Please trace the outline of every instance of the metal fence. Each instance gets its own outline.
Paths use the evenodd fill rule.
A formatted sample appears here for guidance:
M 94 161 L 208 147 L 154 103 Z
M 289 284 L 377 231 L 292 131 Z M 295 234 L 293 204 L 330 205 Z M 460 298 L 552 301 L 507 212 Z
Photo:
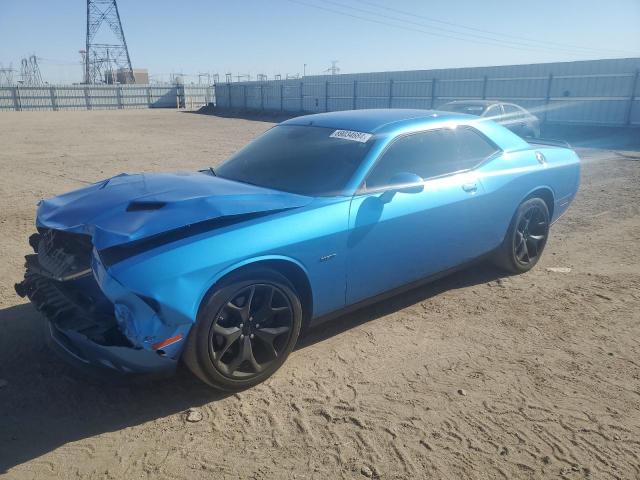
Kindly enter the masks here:
M 186 85 L 182 86 L 170 85 L 71 85 L 19 86 L 0 86 L 0 110 L 28 111 L 39 110 L 94 110 L 144 108 L 180 108 L 195 109 L 207 104 L 214 102 L 215 94 L 212 86 Z
M 452 100 L 493 99 L 519 104 L 549 123 L 564 123 L 610 125 L 640 125 L 640 59 L 622 59 L 550 64 L 401 72 L 384 72 L 363 74 L 305 77 L 300 80 L 288 80 L 216 84 L 216 107 L 240 110 L 303 112 L 317 112 L 371 108 L 436 108 Z

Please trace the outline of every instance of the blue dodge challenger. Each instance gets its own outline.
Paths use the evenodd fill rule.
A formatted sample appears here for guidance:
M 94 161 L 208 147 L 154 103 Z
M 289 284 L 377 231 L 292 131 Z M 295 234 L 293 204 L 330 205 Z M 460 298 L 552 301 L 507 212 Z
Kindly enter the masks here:
M 39 203 L 35 233 L 28 239 L 35 253 L 27 256 L 25 279 L 15 287 L 18 295 L 27 296 L 47 318 L 47 331 L 55 348 L 76 363 L 129 374 L 163 374 L 172 372 L 181 358 L 200 379 L 221 390 L 237 390 L 254 385 L 275 373 L 293 349 L 301 331 L 309 325 L 489 257 L 509 272 L 526 272 L 540 260 L 552 223 L 564 213 L 579 189 L 580 161 L 571 148 L 552 142 L 531 144 L 496 123 L 468 115 L 435 111 L 388 109 L 335 112 L 294 118 L 279 124 L 239 151 L 219 168 L 195 172 L 119 175 Z

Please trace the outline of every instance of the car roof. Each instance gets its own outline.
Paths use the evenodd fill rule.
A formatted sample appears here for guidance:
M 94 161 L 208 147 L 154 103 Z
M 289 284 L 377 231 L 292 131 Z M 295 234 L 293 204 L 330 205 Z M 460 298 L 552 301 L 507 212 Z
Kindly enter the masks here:
M 370 133 L 381 133 L 407 127 L 418 123 L 422 125 L 443 123 L 449 121 L 458 121 L 467 122 L 475 117 L 464 114 L 432 110 L 410 109 L 364 109 L 362 110 L 352 110 L 322 113 L 296 117 L 281 123 L 283 125 L 313 126 L 349 130 Z

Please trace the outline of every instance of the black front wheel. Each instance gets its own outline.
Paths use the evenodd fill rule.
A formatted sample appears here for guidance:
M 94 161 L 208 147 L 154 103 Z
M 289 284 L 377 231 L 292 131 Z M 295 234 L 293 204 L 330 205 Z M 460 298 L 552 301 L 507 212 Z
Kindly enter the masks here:
M 502 245 L 497 254 L 497 263 L 506 270 L 515 273 L 523 273 L 534 267 L 539 260 L 545 247 L 549 232 L 550 221 L 548 208 L 545 202 L 539 198 L 531 198 L 522 203 L 516 211 Z
M 196 323 L 191 331 L 183 358 L 188 367 L 201 379 L 216 388 L 229 391 L 245 389 L 263 381 L 275 372 L 284 362 L 296 343 L 302 323 L 302 311 L 300 301 L 293 285 L 278 272 L 268 269 L 260 269 L 230 275 L 205 298 Z

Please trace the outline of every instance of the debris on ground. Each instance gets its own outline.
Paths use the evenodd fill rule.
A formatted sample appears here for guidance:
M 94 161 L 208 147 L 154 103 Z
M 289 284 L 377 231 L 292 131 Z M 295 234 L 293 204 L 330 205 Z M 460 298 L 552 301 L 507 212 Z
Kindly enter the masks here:
M 201 412 L 197 409 L 193 408 L 191 408 L 187 411 L 187 415 L 186 420 L 189 422 L 194 423 L 199 422 L 203 420 L 203 416 Z
M 571 268 L 567 267 L 547 267 L 546 270 L 550 272 L 559 273 L 569 273 L 571 272 Z
M 363 475 L 368 478 L 371 478 L 373 475 L 373 471 L 367 466 L 362 466 L 361 471 L 362 475 Z

